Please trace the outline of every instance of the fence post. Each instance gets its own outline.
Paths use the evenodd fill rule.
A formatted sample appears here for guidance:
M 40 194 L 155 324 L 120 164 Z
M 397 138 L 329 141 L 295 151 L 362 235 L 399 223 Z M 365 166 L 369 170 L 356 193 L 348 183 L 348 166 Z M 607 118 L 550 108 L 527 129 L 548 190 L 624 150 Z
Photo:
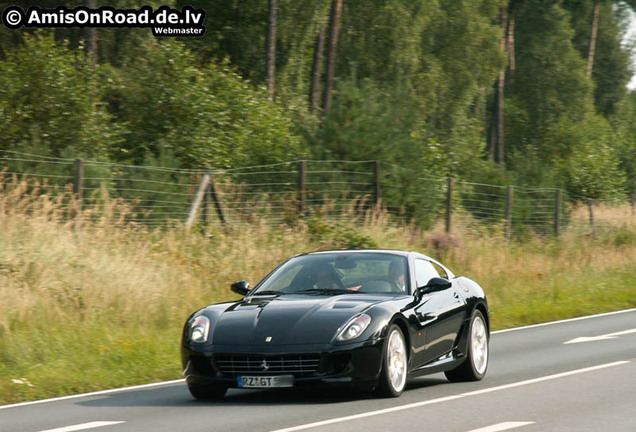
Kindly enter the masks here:
M 204 174 L 194 199 L 191 206 L 188 216 L 185 223 L 187 229 L 194 223 L 200 206 L 203 200 L 204 196 L 209 184 L 210 178 L 210 174 Z
M 631 202 L 632 216 L 636 216 L 636 193 L 632 193 L 631 196 Z
M 222 224 L 226 224 L 227 222 L 220 200 L 217 195 L 214 180 L 212 176 L 210 176 L 210 183 L 208 187 L 208 193 L 211 197 L 216 209 L 219 218 Z
M 556 236 L 558 236 L 560 232 L 561 228 L 561 217 L 562 195 L 562 191 L 559 189 L 557 189 L 556 194 L 556 198 L 554 218 L 554 231 Z
M 451 229 L 452 204 L 453 184 L 453 178 L 449 177 L 447 180 L 447 192 L 446 215 L 446 224 L 445 229 L 446 233 L 450 233 Z
M 298 189 L 299 202 L 298 207 L 299 205 L 299 212 L 302 217 L 305 211 L 305 196 L 306 190 L 305 192 L 306 168 L 306 161 L 302 159 L 299 163 Z
M 209 203 L 210 199 L 209 194 L 210 186 L 208 186 L 208 187 L 204 194 L 203 201 L 202 216 L 202 220 L 205 225 L 208 225 L 210 221 L 209 208 Z M 207 167 L 205 171 L 206 175 L 210 175 L 210 169 L 208 168 Z
M 380 179 L 381 175 L 380 166 L 380 161 L 376 159 L 375 164 L 375 172 L 374 170 L 375 178 L 375 204 L 377 208 L 380 204 L 381 196 L 381 190 Z
M 78 203 L 78 208 L 81 209 L 81 201 L 83 197 L 83 191 L 84 169 L 83 159 L 75 159 L 75 168 L 73 188 L 73 192 L 76 199 Z
M 507 189 L 506 202 L 506 216 L 505 235 L 506 240 L 510 240 L 512 232 L 512 216 L 513 194 L 513 186 L 508 185 Z
M 592 236 L 595 237 L 595 227 L 593 209 L 593 200 L 589 198 L 587 198 L 587 204 L 589 212 L 589 220 L 591 231 Z

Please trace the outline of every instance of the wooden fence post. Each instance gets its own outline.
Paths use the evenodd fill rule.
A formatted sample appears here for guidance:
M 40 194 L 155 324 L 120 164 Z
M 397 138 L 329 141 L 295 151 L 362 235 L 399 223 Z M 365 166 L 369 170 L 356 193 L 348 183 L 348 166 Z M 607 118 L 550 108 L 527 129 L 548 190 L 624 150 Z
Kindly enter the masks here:
M 631 202 L 632 216 L 636 216 L 636 193 L 632 193 L 631 196 Z
M 511 240 L 512 230 L 512 216 L 513 194 L 513 186 L 507 186 L 506 205 L 506 218 L 505 233 L 505 237 L 507 240 Z
M 210 183 L 208 189 L 208 193 L 211 197 L 216 209 L 219 218 L 222 224 L 226 225 L 227 220 L 224 214 L 223 208 L 219 198 L 216 192 L 215 183 L 213 178 L 211 175 L 210 179 Z
M 71 218 L 75 219 L 73 223 L 74 230 L 79 230 L 81 223 L 81 217 L 83 206 L 83 193 L 84 171 L 83 159 L 75 159 L 75 167 L 73 187 L 73 192 L 74 200 L 73 207 L 69 215 Z
M 305 211 L 305 196 L 306 190 L 305 192 L 306 169 L 306 161 L 302 159 L 299 163 L 298 187 L 299 207 L 299 213 L 302 217 Z
M 210 181 L 210 174 L 204 174 L 194 199 L 191 206 L 188 216 L 185 223 L 187 229 L 194 223 L 197 214 L 202 202 Z
M 381 197 L 381 184 L 380 186 L 381 170 L 380 161 L 376 159 L 375 163 L 375 167 L 374 171 L 375 177 L 375 204 L 377 208 L 380 205 Z
M 75 168 L 73 188 L 73 192 L 76 199 L 78 203 L 78 206 L 81 210 L 81 201 L 83 197 L 83 191 L 84 169 L 83 159 L 75 159 Z
M 452 203 L 453 185 L 453 178 L 449 177 L 447 180 L 447 192 L 446 215 L 446 220 L 445 229 L 446 233 L 450 234 L 451 230 Z
M 202 216 L 202 220 L 205 225 L 208 225 L 210 221 L 209 207 L 210 201 L 210 187 L 208 184 L 208 187 L 204 194 L 203 201 Z M 205 171 L 207 175 L 210 175 L 210 169 L 208 168 L 207 167 Z
M 589 212 L 589 220 L 591 231 L 592 236 L 595 237 L 595 227 L 593 209 L 593 200 L 589 198 L 587 198 L 587 204 Z
M 560 233 L 561 229 L 561 217 L 562 195 L 562 191 L 557 188 L 555 200 L 554 227 L 554 232 L 557 237 Z

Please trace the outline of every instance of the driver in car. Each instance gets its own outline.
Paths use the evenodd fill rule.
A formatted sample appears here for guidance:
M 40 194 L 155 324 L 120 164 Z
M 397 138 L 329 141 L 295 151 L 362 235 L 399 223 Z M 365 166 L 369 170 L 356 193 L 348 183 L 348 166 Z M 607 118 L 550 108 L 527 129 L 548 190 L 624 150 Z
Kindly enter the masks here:
M 340 284 L 336 281 L 333 269 L 328 264 L 324 264 L 319 267 L 316 273 L 316 280 L 313 288 L 320 289 L 336 289 L 341 288 Z
M 389 280 L 392 286 L 392 291 L 404 292 L 406 291 L 405 280 L 405 275 L 404 266 L 400 263 L 396 261 L 392 261 L 389 267 L 388 274 Z

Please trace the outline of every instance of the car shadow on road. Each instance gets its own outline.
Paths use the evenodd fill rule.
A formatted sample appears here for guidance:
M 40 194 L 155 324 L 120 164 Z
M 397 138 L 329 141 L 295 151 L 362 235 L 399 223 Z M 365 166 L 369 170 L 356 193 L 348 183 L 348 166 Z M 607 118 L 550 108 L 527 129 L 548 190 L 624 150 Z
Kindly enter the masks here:
M 313 405 L 322 404 L 334 404 L 364 400 L 373 399 L 372 393 L 337 387 L 306 387 L 286 389 L 254 390 L 246 390 L 230 389 L 223 399 L 210 401 L 195 400 L 189 393 L 186 384 L 182 383 L 168 386 L 149 389 L 134 390 L 97 396 L 89 400 L 77 401 L 77 405 L 88 407 L 196 407 L 218 406 L 222 407 L 243 406 Z M 402 397 L 408 397 L 409 392 L 424 388 L 436 386 L 448 381 L 438 378 L 421 378 L 409 382 Z

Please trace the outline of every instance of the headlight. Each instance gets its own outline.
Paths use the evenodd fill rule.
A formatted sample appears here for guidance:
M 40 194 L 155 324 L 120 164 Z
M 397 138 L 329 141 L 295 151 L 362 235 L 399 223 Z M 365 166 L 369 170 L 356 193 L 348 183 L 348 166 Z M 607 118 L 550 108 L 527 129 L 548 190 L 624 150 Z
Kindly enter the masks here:
M 347 341 L 355 338 L 359 336 L 368 326 L 371 322 L 371 317 L 366 314 L 361 314 L 351 319 L 343 328 L 339 333 L 337 337 L 337 341 Z
M 202 343 L 207 341 L 210 327 L 210 321 L 206 316 L 200 315 L 193 320 L 190 326 L 189 336 L 191 341 L 198 343 Z

